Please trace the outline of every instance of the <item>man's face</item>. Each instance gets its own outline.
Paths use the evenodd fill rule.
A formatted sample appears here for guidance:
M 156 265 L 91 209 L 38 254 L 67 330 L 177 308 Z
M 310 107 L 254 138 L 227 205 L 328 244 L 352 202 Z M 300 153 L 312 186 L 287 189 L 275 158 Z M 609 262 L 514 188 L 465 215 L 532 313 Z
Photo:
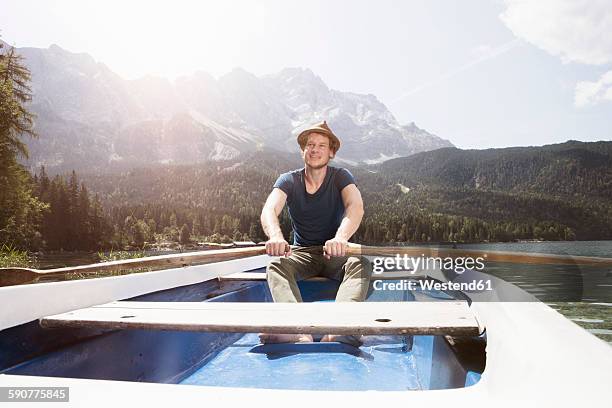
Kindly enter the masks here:
M 308 137 L 306 144 L 302 152 L 302 156 L 305 164 L 310 167 L 316 169 L 322 168 L 328 164 L 329 160 L 333 158 L 334 154 L 330 147 L 330 142 L 328 137 L 324 135 L 316 133 L 310 133 Z

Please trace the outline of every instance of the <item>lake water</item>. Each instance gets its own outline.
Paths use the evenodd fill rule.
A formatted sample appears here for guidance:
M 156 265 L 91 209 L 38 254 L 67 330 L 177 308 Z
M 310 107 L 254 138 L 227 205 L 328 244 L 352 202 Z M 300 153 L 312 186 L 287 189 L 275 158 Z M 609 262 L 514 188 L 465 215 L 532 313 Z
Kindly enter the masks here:
M 598 337 L 612 345 L 612 266 L 604 267 L 569 265 L 534 265 L 499 263 L 488 263 L 485 272 L 505 280 L 520 287 Z M 462 244 L 459 248 L 532 253 L 539 253 L 612 258 L 612 241 L 578 241 L 576 242 L 537 242 L 482 244 Z
M 528 242 L 506 243 L 476 244 L 460 244 L 461 248 L 484 249 L 502 251 L 537 253 L 583 256 L 588 256 L 612 258 L 612 241 L 551 241 L 549 242 Z

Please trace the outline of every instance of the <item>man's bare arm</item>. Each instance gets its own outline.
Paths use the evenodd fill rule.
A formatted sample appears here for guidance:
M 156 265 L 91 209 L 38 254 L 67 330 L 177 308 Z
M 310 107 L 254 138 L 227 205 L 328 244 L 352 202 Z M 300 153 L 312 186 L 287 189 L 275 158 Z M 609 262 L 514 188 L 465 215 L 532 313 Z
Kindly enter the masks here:
M 260 219 L 264 232 L 269 238 L 266 244 L 266 251 L 268 255 L 273 256 L 290 255 L 291 253 L 289 245 L 284 238 L 279 222 L 278 218 L 286 202 L 287 196 L 285 192 L 278 188 L 274 188 L 268 197 L 262 211 Z
M 350 184 L 341 191 L 342 198 L 345 209 L 345 213 L 343 218 L 334 238 L 326 242 L 325 247 L 325 252 L 327 256 L 345 256 L 349 239 L 358 229 L 364 214 L 363 202 L 360 192 L 355 184 Z

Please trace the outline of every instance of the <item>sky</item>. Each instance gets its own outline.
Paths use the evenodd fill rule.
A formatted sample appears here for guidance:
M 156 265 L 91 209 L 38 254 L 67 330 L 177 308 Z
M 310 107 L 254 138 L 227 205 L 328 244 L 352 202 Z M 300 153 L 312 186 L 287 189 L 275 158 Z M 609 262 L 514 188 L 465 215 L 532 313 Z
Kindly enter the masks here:
M 301 0 L 170 1 L 110 0 L 0 0 L 0 33 L 4 41 L 17 47 L 49 47 L 52 43 L 73 52 L 86 52 L 128 80 L 150 74 L 173 78 L 202 70 L 217 77 L 240 67 L 259 76 L 275 73 L 286 67 L 308 67 L 332 89 L 376 95 L 402 124 L 412 123 L 463 148 L 482 148 L 539 145 L 575 140 L 612 140 L 612 0 L 376 0 Z

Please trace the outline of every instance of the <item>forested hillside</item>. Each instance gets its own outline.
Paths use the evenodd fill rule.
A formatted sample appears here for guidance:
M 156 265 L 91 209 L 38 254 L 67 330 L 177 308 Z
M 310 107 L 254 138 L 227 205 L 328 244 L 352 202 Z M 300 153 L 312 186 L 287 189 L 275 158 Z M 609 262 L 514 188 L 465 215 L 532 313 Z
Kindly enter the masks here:
M 538 147 L 521 147 L 501 149 L 473 150 L 462 150 L 454 148 L 445 148 L 387 161 L 378 167 L 379 172 L 385 175 L 388 179 L 410 186 L 422 185 L 483 190 L 492 190 L 517 193 L 531 193 L 564 196 L 585 197 L 609 200 L 612 196 L 612 142 L 598 142 L 590 143 L 569 141 L 565 143 Z
M 371 243 L 406 241 L 504 241 L 516 239 L 572 240 L 577 239 L 610 239 L 612 235 L 611 173 L 610 142 L 588 143 L 569 142 L 565 144 L 541 147 L 470 151 L 443 149 L 396 160 L 371 168 L 349 168 L 355 175 L 366 205 L 366 215 L 355 240 Z M 261 151 L 235 161 L 219 162 L 212 165 L 177 166 L 156 166 L 108 175 L 84 175 L 87 183 L 97 192 L 114 228 L 113 245 L 138 244 L 157 238 L 179 241 L 182 230 L 194 239 L 214 240 L 249 239 L 257 241 L 264 238 L 259 223 L 259 214 L 264 201 L 278 174 L 300 166 L 299 158 L 281 152 Z M 289 224 L 285 215 L 282 226 L 288 232 Z
M 606 239 L 612 236 L 612 142 L 587 143 L 571 141 L 565 143 L 540 147 L 526 147 L 480 150 L 465 150 L 447 148 L 388 161 L 375 168 L 378 180 L 374 183 L 365 182 L 366 190 L 375 190 L 376 186 L 399 186 L 394 192 L 386 195 L 379 191 L 370 198 L 374 203 L 375 213 L 393 214 L 389 218 L 400 218 L 394 221 L 383 219 L 389 233 L 387 238 L 394 236 L 398 225 L 406 224 L 408 228 L 400 228 L 400 238 L 407 234 L 418 240 L 418 236 L 435 240 L 500 241 L 515 239 Z M 424 213 L 429 220 L 417 231 L 410 214 Z

